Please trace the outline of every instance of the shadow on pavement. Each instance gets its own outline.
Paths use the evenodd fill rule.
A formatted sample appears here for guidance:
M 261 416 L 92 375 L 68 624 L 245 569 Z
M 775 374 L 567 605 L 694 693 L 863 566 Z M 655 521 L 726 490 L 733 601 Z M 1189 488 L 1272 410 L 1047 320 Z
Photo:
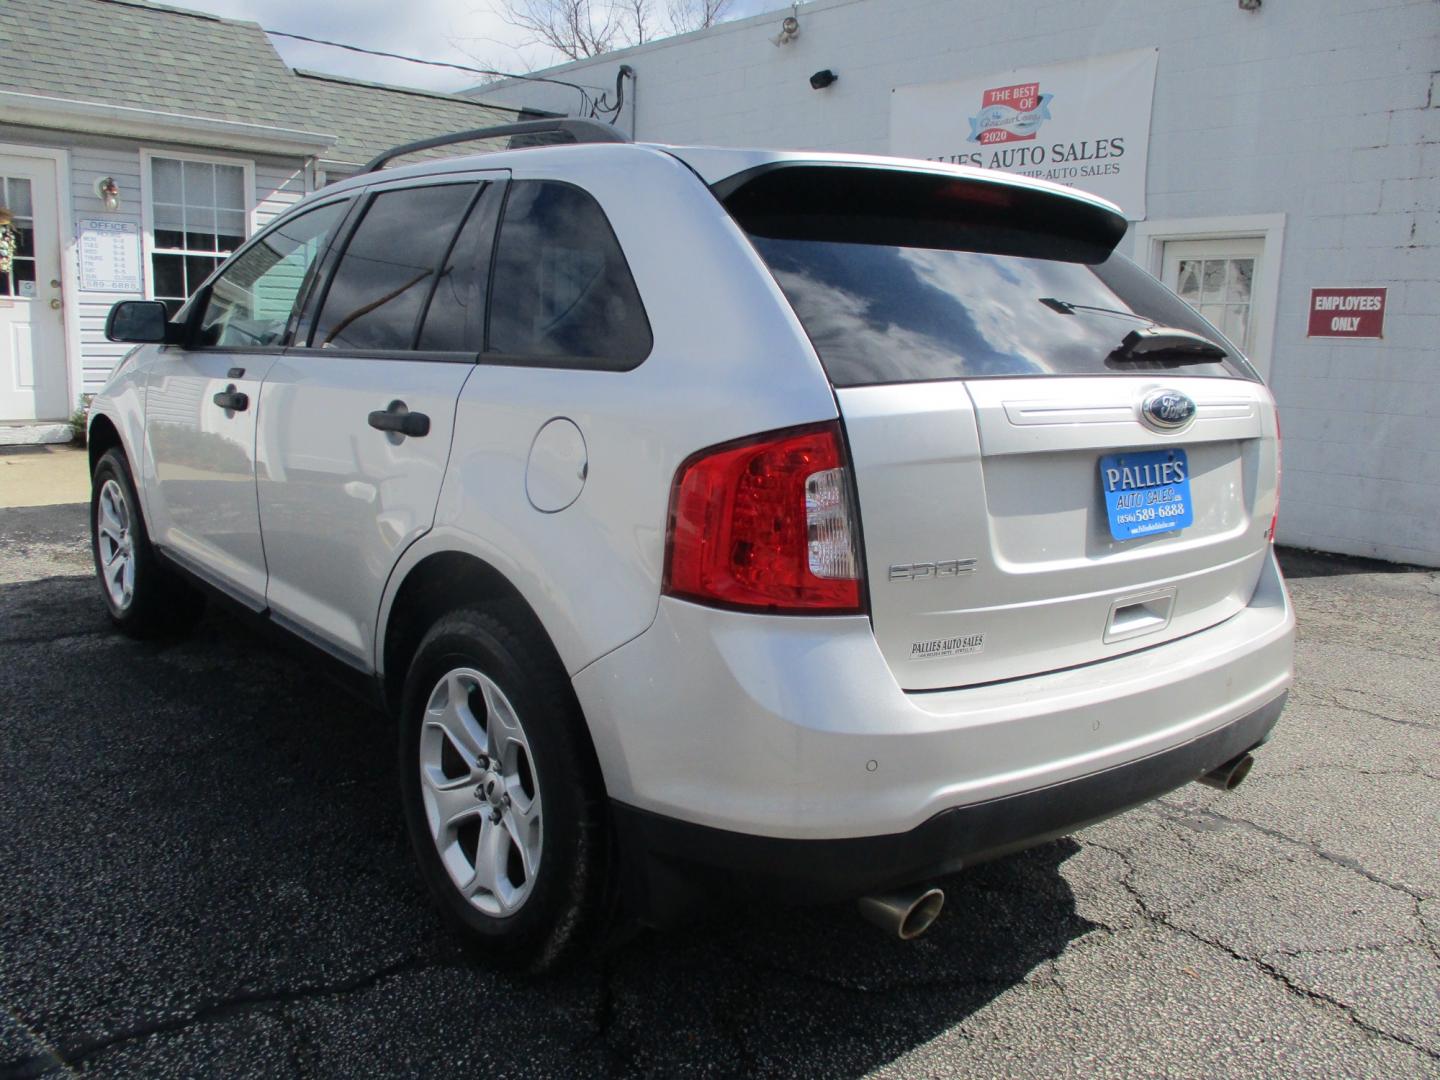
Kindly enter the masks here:
M 1289 547 L 1276 549 L 1284 576 L 1289 579 L 1368 574 L 1402 574 L 1413 573 L 1422 569 L 1416 566 L 1351 556 L 1340 555 Z
M 59 1060 L 118 1072 L 415 1073 L 480 1066 L 496 1074 L 859 1076 L 952 1028 L 1090 930 L 1058 868 L 1079 846 L 1063 840 L 949 879 L 946 911 L 926 938 L 907 944 L 888 941 L 846 907 L 783 911 L 744 910 L 691 930 L 642 937 L 575 971 L 539 982 L 508 979 L 467 961 L 430 910 L 414 873 L 396 802 L 392 726 L 241 624 L 212 612 L 188 640 L 158 644 L 131 642 L 109 631 L 90 580 L 73 576 L 0 586 L 0 1008 L 50 1048 L 25 1050 L 0 1037 L 0 1075 L 37 1075 Z

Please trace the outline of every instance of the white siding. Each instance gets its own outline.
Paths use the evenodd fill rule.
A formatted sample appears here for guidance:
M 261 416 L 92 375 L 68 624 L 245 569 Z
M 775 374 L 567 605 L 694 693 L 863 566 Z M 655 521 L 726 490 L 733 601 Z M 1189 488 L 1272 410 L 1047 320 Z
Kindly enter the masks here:
M 301 199 L 305 193 L 305 175 L 302 167 L 294 162 L 266 161 L 262 159 L 255 162 L 254 224 L 257 230 Z
M 98 218 L 141 225 L 140 162 L 138 150 L 103 149 L 92 146 L 77 146 L 70 149 L 72 211 L 76 222 L 72 224 L 72 236 L 78 236 L 80 219 Z M 106 341 L 103 330 L 110 307 L 119 300 L 138 298 L 139 294 L 79 291 L 77 309 L 80 319 L 81 365 L 84 380 L 80 393 L 92 393 L 98 389 L 120 358 L 131 346 Z M 115 212 L 107 212 L 94 191 L 96 180 L 107 176 L 114 177 L 121 193 L 120 209 Z

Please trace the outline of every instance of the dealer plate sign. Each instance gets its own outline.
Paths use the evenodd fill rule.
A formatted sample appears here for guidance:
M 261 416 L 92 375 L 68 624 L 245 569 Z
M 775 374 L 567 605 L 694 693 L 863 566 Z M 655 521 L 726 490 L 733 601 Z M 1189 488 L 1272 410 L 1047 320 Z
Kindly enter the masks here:
M 1137 452 L 1101 456 L 1099 463 L 1099 474 L 1112 537 L 1120 541 L 1184 529 L 1194 523 L 1187 455 L 1182 448 Z

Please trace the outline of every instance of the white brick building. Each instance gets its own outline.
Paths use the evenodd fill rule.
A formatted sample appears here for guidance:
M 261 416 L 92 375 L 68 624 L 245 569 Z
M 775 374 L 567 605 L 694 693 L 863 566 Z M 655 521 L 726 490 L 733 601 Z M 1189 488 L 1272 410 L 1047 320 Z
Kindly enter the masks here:
M 647 141 L 890 152 L 893 90 L 901 87 L 1006 73 L 1127 50 L 1158 49 L 1143 214 L 1126 237 L 1129 253 L 1176 286 L 1182 269 L 1210 262 L 1246 279 L 1244 314 L 1246 346 L 1270 380 L 1281 408 L 1285 444 L 1281 541 L 1331 551 L 1440 567 L 1440 84 L 1440 5 L 1432 0 L 1269 0 L 1245 11 L 1233 0 L 1053 0 L 1001 5 L 966 0 L 816 0 L 797 9 L 801 32 L 790 43 L 775 45 L 786 10 L 539 73 L 613 93 L 619 64 L 636 72 L 617 123 Z M 1306 337 L 1312 288 L 1385 288 L 1387 297 L 1382 339 Z M 530 82 L 484 88 L 487 101 L 575 113 L 580 95 L 562 86 Z M 810 75 L 828 68 L 839 77 L 832 86 L 812 91 Z

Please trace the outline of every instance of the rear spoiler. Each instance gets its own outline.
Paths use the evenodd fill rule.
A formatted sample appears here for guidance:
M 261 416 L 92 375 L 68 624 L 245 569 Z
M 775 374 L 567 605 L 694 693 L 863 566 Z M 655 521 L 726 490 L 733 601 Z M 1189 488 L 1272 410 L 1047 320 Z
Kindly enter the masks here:
M 861 163 L 777 161 L 743 171 L 714 184 L 711 190 L 748 234 L 775 239 L 806 240 L 975 251 L 1095 264 L 1108 258 L 1127 229 L 1126 218 L 1111 206 L 1082 196 L 973 176 Z

